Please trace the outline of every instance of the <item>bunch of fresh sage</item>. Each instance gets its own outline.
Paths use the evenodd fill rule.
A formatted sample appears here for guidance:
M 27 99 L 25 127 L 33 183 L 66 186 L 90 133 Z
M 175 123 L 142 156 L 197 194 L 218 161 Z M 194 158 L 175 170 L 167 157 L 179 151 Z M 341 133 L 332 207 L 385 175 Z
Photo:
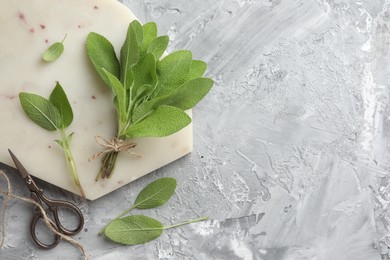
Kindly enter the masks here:
M 133 206 L 123 212 L 118 216 L 107 224 L 99 233 L 99 235 L 104 233 L 108 238 L 117 243 L 129 245 L 140 244 L 148 242 L 157 238 L 162 234 L 163 230 L 181 226 L 199 221 L 205 220 L 209 217 L 204 217 L 192 220 L 186 221 L 182 223 L 166 226 L 163 225 L 160 221 L 143 215 L 130 215 L 124 218 L 123 216 L 134 209 L 149 209 L 158 207 L 164 205 L 171 197 L 174 193 L 176 188 L 176 180 L 173 178 L 161 178 L 146 186 L 139 194 L 136 199 Z
M 122 141 L 128 139 L 147 137 L 162 137 L 170 135 L 189 125 L 192 119 L 184 112 L 196 105 L 209 91 L 214 83 L 211 79 L 202 77 L 206 69 L 206 62 L 192 59 L 192 53 L 186 50 L 176 51 L 161 59 L 168 45 L 169 40 L 168 36 L 157 36 L 157 26 L 153 22 L 142 25 L 136 20 L 129 24 L 126 38 L 118 59 L 112 44 L 103 36 L 93 32 L 88 35 L 87 42 L 87 49 L 88 55 L 97 72 L 113 93 L 113 101 L 117 114 L 117 134 L 113 140 Z M 96 178 L 109 178 L 113 171 L 118 154 L 122 149 L 115 149 L 104 154 L 101 168 Z
M 73 134 L 67 135 L 65 129 L 73 122 L 73 112 L 67 97 L 61 85 L 58 81 L 48 100 L 41 96 L 35 94 L 23 92 L 19 93 L 19 99 L 22 107 L 27 116 L 34 122 L 41 127 L 49 131 L 59 131 L 60 135 L 60 140 L 55 140 L 63 149 L 69 173 L 74 184 L 79 190 L 82 196 L 85 197 L 85 194 L 79 180 L 75 162 L 70 149 L 70 145 Z

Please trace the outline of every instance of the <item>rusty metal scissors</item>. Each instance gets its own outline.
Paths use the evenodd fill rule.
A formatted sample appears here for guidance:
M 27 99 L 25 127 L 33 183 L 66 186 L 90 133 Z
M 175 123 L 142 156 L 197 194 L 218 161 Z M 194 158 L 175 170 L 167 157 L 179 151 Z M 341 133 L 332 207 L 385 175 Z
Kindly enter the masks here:
M 30 190 L 31 194 L 31 198 L 35 201 L 40 205 L 45 204 L 54 217 L 54 222 L 50 218 L 50 223 L 55 230 L 62 234 L 70 236 L 74 235 L 80 232 L 84 225 L 84 218 L 81 211 L 77 206 L 72 203 L 66 201 L 56 200 L 52 200 L 48 198 L 44 195 L 44 191 L 36 185 L 34 181 L 28 172 L 12 152 L 8 150 L 14 162 L 17 169 L 15 169 L 21 176 L 24 180 Z M 41 211 L 38 207 L 34 207 L 33 212 L 33 216 L 32 221 L 30 227 L 30 231 L 33 241 L 40 247 L 45 249 L 49 249 L 53 248 L 58 245 L 61 239 L 60 235 L 54 234 L 54 238 L 52 242 L 47 244 L 40 241 L 37 236 L 36 230 L 38 221 L 42 219 L 43 221 L 43 215 Z M 78 222 L 78 226 L 72 230 L 65 228 L 61 222 L 58 210 L 60 209 L 65 209 L 71 212 L 77 216 Z

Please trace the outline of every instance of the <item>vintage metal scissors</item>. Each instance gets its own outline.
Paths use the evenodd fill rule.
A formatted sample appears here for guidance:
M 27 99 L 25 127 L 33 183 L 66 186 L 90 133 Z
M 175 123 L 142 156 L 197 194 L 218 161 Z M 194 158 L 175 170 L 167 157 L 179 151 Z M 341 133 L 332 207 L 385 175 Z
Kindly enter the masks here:
M 80 232 L 83 227 L 84 223 L 84 218 L 81 211 L 77 206 L 72 203 L 65 201 L 56 200 L 52 200 L 46 197 L 43 190 L 37 186 L 28 172 L 12 152 L 9 149 L 9 152 L 14 162 L 17 169 L 13 169 L 18 172 L 24 180 L 30 190 L 32 199 L 41 205 L 44 203 L 47 207 L 54 217 L 54 221 L 50 220 L 52 227 L 60 233 L 70 236 L 74 235 Z M 43 215 L 41 211 L 38 207 L 34 207 L 32 221 L 30 227 L 30 231 L 33 241 L 40 247 L 45 249 L 49 249 L 53 248 L 58 245 L 61 239 L 60 235 L 54 234 L 54 238 L 52 242 L 47 244 L 40 241 L 37 236 L 36 230 L 38 221 L 42 219 L 43 221 Z M 61 222 L 58 210 L 60 209 L 65 209 L 73 213 L 77 216 L 78 222 L 78 226 L 72 230 L 65 228 Z M 8 168 L 8 169 L 13 168 L 2 163 L 0 163 L 2 165 Z

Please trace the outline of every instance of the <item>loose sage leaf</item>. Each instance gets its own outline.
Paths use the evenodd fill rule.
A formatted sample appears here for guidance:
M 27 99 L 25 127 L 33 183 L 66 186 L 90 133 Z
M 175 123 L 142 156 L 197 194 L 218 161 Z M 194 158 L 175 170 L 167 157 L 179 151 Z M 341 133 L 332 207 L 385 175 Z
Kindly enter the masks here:
M 180 50 L 172 53 L 165 57 L 159 64 L 157 68 L 158 70 L 159 82 L 157 95 L 160 96 L 168 94 L 175 90 L 179 86 L 185 82 L 188 78 L 189 73 L 192 62 L 192 54 L 190 51 Z
M 161 178 L 146 186 L 139 194 L 136 199 L 134 203 L 134 208 L 143 209 L 148 209 L 153 208 L 164 205 L 171 197 L 175 191 L 176 187 L 176 180 L 173 178 Z
M 123 244 L 128 245 L 142 244 L 158 238 L 161 234 L 164 228 L 162 224 L 158 221 L 152 218 L 146 216 L 140 215 L 132 215 L 119 219 L 115 220 L 105 227 L 104 234 L 110 239 L 115 242 Z
M 56 42 L 53 44 L 43 53 L 42 58 L 43 60 L 47 62 L 51 62 L 56 60 L 60 57 L 64 50 L 64 46 L 62 42 Z
M 114 49 L 112 45 L 106 38 L 99 34 L 92 32 L 87 36 L 87 48 L 88 56 L 95 68 L 98 73 L 107 85 L 110 85 L 105 73 L 104 74 L 103 69 L 107 70 L 109 72 L 113 75 L 118 78 L 120 77 L 120 65 Z
M 63 129 L 67 127 L 72 123 L 73 119 L 73 112 L 71 106 L 69 102 L 66 94 L 63 89 L 61 85 L 57 82 L 56 86 L 52 92 L 49 98 L 49 101 L 56 107 L 59 112 L 61 119 L 61 121 L 60 128 Z
M 142 53 L 147 51 L 149 46 L 153 40 L 157 37 L 157 27 L 156 23 L 152 22 L 148 22 L 150 23 L 147 23 L 142 26 L 143 32 L 143 40 L 141 48 Z
M 202 77 L 205 72 L 207 68 L 207 64 L 205 62 L 198 60 L 193 60 L 191 66 L 189 75 L 189 79 L 200 77 Z
M 142 43 L 143 35 L 143 30 L 141 25 L 138 21 L 134 20 L 134 21 L 130 23 L 128 29 L 125 41 L 121 49 L 120 57 L 121 75 L 121 82 L 127 89 L 132 83 L 129 77 L 129 73 L 131 72 L 132 68 L 138 61 L 140 57 L 140 49 L 139 45 Z
M 169 94 L 164 96 L 159 97 L 143 103 L 134 109 L 133 116 L 133 121 L 136 121 L 143 116 L 153 110 L 162 105 L 173 106 L 182 110 L 186 110 L 191 108 L 195 106 L 209 91 L 213 85 L 213 80 L 206 78 L 195 78 L 179 86 L 176 90 Z
M 148 49 L 148 52 L 153 54 L 156 60 L 159 60 L 167 48 L 168 46 L 169 41 L 169 37 L 167 36 L 161 36 L 159 37 L 158 37 L 151 42 Z
M 126 90 L 121 83 L 118 78 L 117 78 L 109 72 L 107 70 L 103 69 L 103 71 L 106 75 L 108 79 L 110 85 L 116 97 L 116 101 L 118 108 L 118 114 L 121 121 L 122 122 L 126 122 L 127 120 L 127 111 L 126 102 L 127 104 L 126 97 Z
M 48 100 L 38 95 L 29 93 L 23 92 L 19 94 L 19 99 L 22 107 L 27 116 L 34 122 L 43 128 L 47 130 L 52 131 L 58 130 L 61 126 L 61 120 L 62 122 L 61 116 L 57 108 Z
M 174 107 L 168 106 L 159 106 L 156 110 L 152 112 L 139 122 L 137 122 L 128 128 L 125 133 L 126 137 L 130 138 L 151 137 L 161 137 L 168 136 L 180 130 L 186 126 L 191 123 L 191 119 L 186 113 L 181 110 Z

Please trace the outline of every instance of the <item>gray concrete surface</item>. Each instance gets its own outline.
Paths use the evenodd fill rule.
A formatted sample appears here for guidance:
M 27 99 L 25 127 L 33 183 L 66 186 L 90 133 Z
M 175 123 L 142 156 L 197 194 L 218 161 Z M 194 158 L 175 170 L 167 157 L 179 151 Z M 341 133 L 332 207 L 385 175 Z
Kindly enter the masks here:
M 195 1 L 163 0 L 122 0 L 143 22 L 156 21 L 161 33 L 167 33 L 171 38 L 169 50 L 191 49 L 196 57 L 209 63 L 208 76 L 215 79 L 216 84 L 209 96 L 194 109 L 195 150 L 192 154 L 94 202 L 81 201 L 67 193 L 60 194 L 54 187 L 49 192 L 52 196 L 74 199 L 81 206 L 86 218 L 85 230 L 76 238 L 86 247 L 91 259 L 143 259 L 314 260 L 363 260 L 390 259 L 390 197 L 389 152 L 390 131 L 389 80 L 390 0 L 199 0 Z M 167 206 L 146 212 L 166 223 L 207 215 L 212 220 L 167 231 L 157 240 L 140 246 L 119 246 L 95 235 L 103 225 L 131 204 L 140 189 L 150 182 L 162 176 L 176 177 L 178 182 L 177 192 Z M 64 242 L 51 251 L 38 250 L 32 243 L 27 232 L 30 216 L 30 207 L 20 202 L 12 201 L 9 213 L 7 248 L 0 252 L 0 259 L 80 259 L 79 251 Z

